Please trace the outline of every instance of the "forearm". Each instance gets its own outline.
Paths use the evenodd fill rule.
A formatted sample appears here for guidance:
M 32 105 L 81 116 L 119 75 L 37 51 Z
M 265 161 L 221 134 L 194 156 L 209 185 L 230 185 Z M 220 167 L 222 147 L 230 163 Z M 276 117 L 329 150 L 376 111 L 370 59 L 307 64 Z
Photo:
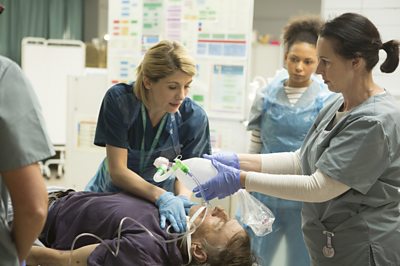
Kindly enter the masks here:
M 262 163 L 260 154 L 237 154 L 238 156 L 239 161 L 240 169 L 244 171 L 249 171 L 260 172 L 261 170 L 261 163 Z
M 47 194 L 43 178 L 40 172 L 39 166 L 36 163 L 13 171 L 2 173 L 4 180 L 9 191 L 14 211 L 14 217 L 11 232 L 18 254 L 20 260 L 23 260 L 27 256 L 32 244 L 41 232 L 45 222 L 47 214 L 47 205 L 48 203 Z
M 67 250 L 63 251 L 44 247 L 32 247 L 32 248 L 27 259 L 27 265 L 56 266 L 72 266 L 74 265 L 79 266 L 83 266 L 87 265 L 87 260 L 90 255 L 93 251 L 99 244 L 92 244 L 77 249 L 72 252 Z
M 295 175 L 301 174 L 301 167 L 300 163 L 299 152 L 298 151 L 294 152 L 286 152 L 266 154 L 261 154 L 261 171 L 259 171 L 263 173 L 278 174 L 297 174 Z
M 265 154 L 238 154 L 240 169 L 244 171 L 249 171 L 266 173 L 287 174 L 300 174 L 301 172 L 300 160 L 299 156 L 298 151 L 294 152 L 288 152 Z
M 192 193 L 189 189 L 184 186 L 184 184 L 177 179 L 176 178 L 175 185 L 175 194 L 178 195 L 182 195 L 190 199 L 192 195 Z
M 165 192 L 165 190 L 150 183 L 145 180 L 140 176 L 131 170 L 127 168 L 117 171 L 111 172 L 112 180 L 113 184 L 122 189 L 134 195 L 136 195 L 149 201 L 154 202 Z
M 26 258 L 33 243 L 38 237 L 44 225 L 46 216 L 46 211 L 39 212 L 41 211 L 33 212 L 35 211 L 22 211 L 14 209 L 14 218 L 12 226 L 12 236 L 16 246 L 18 252 L 18 256 L 21 261 Z
M 138 196 L 149 201 L 154 202 L 166 191 L 150 183 L 149 183 L 136 173 L 127 167 L 128 153 L 127 149 L 120 148 L 108 145 L 106 147 L 108 168 L 113 184 L 118 187 L 125 191 Z
M 259 192 L 267 195 L 289 200 L 293 200 L 307 202 L 323 202 L 334 198 L 346 192 L 350 187 L 325 175 L 318 170 L 317 172 L 310 176 L 304 175 L 283 175 L 269 174 L 250 172 L 245 172 L 241 173 L 241 184 L 249 191 Z
M 35 265 L 48 266 L 50 265 L 55 266 L 59 266 L 66 265 L 67 261 L 62 261 L 63 253 L 66 251 L 61 251 L 45 247 L 33 246 L 32 247 L 26 260 L 26 264 L 29 266 L 37 266 Z

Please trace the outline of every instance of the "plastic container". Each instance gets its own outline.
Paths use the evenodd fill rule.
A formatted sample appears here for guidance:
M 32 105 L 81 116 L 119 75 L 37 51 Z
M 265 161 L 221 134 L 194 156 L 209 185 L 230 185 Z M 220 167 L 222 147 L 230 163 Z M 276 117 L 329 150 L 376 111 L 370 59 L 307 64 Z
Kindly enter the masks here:
M 173 169 L 170 168 L 170 164 L 168 159 L 163 157 L 159 157 L 154 161 L 153 165 L 157 168 L 157 170 L 153 177 L 154 181 L 159 182 L 161 182 L 168 178 L 172 173 Z
M 197 157 L 193 158 L 182 160 L 182 163 L 187 166 L 190 174 L 186 173 L 179 168 L 176 170 L 175 175 L 187 188 L 191 190 L 198 185 L 195 181 L 191 175 L 193 175 L 199 182 L 201 184 L 205 183 L 208 180 L 216 176 L 218 172 L 212 164 L 210 160 L 202 158 Z

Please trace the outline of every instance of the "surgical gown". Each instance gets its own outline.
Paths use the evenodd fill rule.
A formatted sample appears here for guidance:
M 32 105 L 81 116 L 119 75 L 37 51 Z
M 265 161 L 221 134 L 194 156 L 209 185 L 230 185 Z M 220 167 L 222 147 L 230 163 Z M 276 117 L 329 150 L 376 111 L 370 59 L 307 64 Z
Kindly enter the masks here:
M 209 127 L 208 119 L 204 110 L 189 98 L 185 98 L 178 112 L 168 114 L 158 142 L 153 152 L 150 155 L 148 152 L 159 127 L 153 128 L 146 110 L 146 129 L 143 128 L 143 121 L 141 111 L 141 101 L 137 99 L 133 92 L 133 84 L 121 84 L 113 85 L 108 91 L 105 96 L 100 110 L 94 143 L 99 146 L 110 145 L 128 150 L 128 157 L 127 164 L 128 168 L 143 177 L 146 181 L 170 191 L 174 192 L 174 176 L 160 183 L 156 183 L 153 179 L 156 169 L 153 165 L 154 160 L 160 156 L 167 158 L 171 161 L 179 155 L 184 159 L 195 157 L 200 157 L 204 154 L 211 154 L 211 149 Z M 96 174 L 84 190 L 99 192 L 111 192 L 120 191 L 120 189 L 112 184 L 105 159 L 100 165 Z M 140 168 L 140 161 L 142 155 L 145 159 L 144 167 Z M 141 143 L 143 139 L 145 140 L 144 147 L 145 152 L 141 152 Z
M 262 143 L 261 153 L 269 153 L 294 151 L 300 148 L 305 137 L 318 114 L 326 102 L 330 100 L 333 95 L 327 88 L 319 76 L 313 75 L 311 77 L 312 82 L 294 105 L 290 103 L 288 98 L 284 89 L 284 83 L 290 77 L 286 69 L 281 69 L 276 75 L 255 101 L 251 110 L 248 130 L 252 130 L 256 129 L 260 130 L 260 136 Z M 250 193 L 267 206 L 275 214 L 275 219 L 272 232 L 264 237 L 257 237 L 250 229 L 248 232 L 251 237 L 252 249 L 259 258 L 262 266 L 268 266 L 273 264 L 271 264 L 280 242 L 286 238 L 286 265 L 291 266 L 309 266 L 310 260 L 303 238 L 301 228 L 301 213 L 302 203 L 300 202 L 285 200 L 255 192 Z
M 336 101 L 322 110 L 313 127 L 308 134 L 301 149 L 303 175 L 313 174 L 317 169 L 334 179 L 352 188 L 345 193 L 331 200 L 320 203 L 304 203 L 302 213 L 304 238 L 309 249 L 313 265 L 334 266 L 341 265 L 364 266 L 400 266 L 400 214 L 399 210 L 400 192 L 400 115 L 397 101 L 387 92 L 383 94 L 373 96 L 350 111 L 333 126 L 332 122 L 336 113 L 343 104 L 343 100 L 340 96 Z M 326 231 L 334 234 L 331 239 L 334 254 L 332 258 L 325 257 L 322 251 L 327 244 Z

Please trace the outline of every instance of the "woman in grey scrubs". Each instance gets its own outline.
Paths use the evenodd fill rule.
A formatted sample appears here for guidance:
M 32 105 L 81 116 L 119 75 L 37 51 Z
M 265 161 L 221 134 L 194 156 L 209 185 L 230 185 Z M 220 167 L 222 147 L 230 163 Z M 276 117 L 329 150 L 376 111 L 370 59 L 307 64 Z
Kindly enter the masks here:
M 400 214 L 399 210 L 400 192 L 400 115 L 399 104 L 387 90 L 373 81 L 372 69 L 379 62 L 379 52 L 382 48 L 388 54 L 380 68 L 382 72 L 391 73 L 396 69 L 399 63 L 399 42 L 394 40 L 382 43 L 378 29 L 366 18 L 358 14 L 346 13 L 325 23 L 318 40 L 317 46 L 319 61 L 317 72 L 321 75 L 331 91 L 338 93 L 337 98 L 321 111 L 300 149 L 294 152 L 266 154 L 216 154 L 209 157 L 219 172 L 215 177 L 193 191 L 199 195 L 199 189 L 203 188 L 207 199 L 226 197 L 234 193 L 240 188 L 290 200 L 303 201 L 302 218 L 302 227 L 305 241 L 311 257 L 312 265 L 325 266 L 349 265 L 356 266 L 375 266 L 400 265 Z
M 37 162 L 53 156 L 54 152 L 51 142 L 47 134 L 40 106 L 31 84 L 17 64 L 6 57 L 0 56 L 0 189 L 0 265 L 15 266 L 21 265 L 28 253 L 33 242 L 38 236 L 44 225 L 47 213 L 47 195 L 44 180 Z M 12 223 L 8 225 L 8 204 L 10 200 L 14 211 L 14 218 Z

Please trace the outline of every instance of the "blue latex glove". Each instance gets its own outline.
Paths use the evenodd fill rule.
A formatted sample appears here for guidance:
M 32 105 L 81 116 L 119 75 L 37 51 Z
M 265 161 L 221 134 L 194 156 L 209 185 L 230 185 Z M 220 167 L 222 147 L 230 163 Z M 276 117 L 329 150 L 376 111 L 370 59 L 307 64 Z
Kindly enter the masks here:
M 215 160 L 223 164 L 234 168 L 239 170 L 240 168 L 239 160 L 237 155 L 236 153 L 228 152 L 224 152 L 220 153 L 217 153 L 212 155 L 204 154 L 203 157 L 204 158 L 211 160 Z
M 203 190 L 204 194 L 206 200 L 210 200 L 216 197 L 220 199 L 233 194 L 241 188 L 240 179 L 240 170 L 234 168 L 220 163 L 215 159 L 211 159 L 212 163 L 217 170 L 218 170 L 218 174 L 214 177 L 203 184 L 201 186 Z M 196 197 L 202 197 L 202 194 L 200 190 L 200 186 L 196 186 L 193 190 Z
M 172 226 L 175 232 L 182 232 L 186 231 L 186 217 L 185 213 L 184 204 L 182 200 L 174 195 L 173 193 L 169 192 L 164 192 L 155 203 L 157 207 L 158 205 L 160 216 L 160 224 L 161 228 L 165 228 L 166 220 L 168 220 Z
M 178 195 L 177 197 L 182 200 L 184 207 L 186 215 L 188 215 L 191 207 L 195 205 L 197 205 L 199 204 L 189 200 L 186 196 L 182 195 Z

